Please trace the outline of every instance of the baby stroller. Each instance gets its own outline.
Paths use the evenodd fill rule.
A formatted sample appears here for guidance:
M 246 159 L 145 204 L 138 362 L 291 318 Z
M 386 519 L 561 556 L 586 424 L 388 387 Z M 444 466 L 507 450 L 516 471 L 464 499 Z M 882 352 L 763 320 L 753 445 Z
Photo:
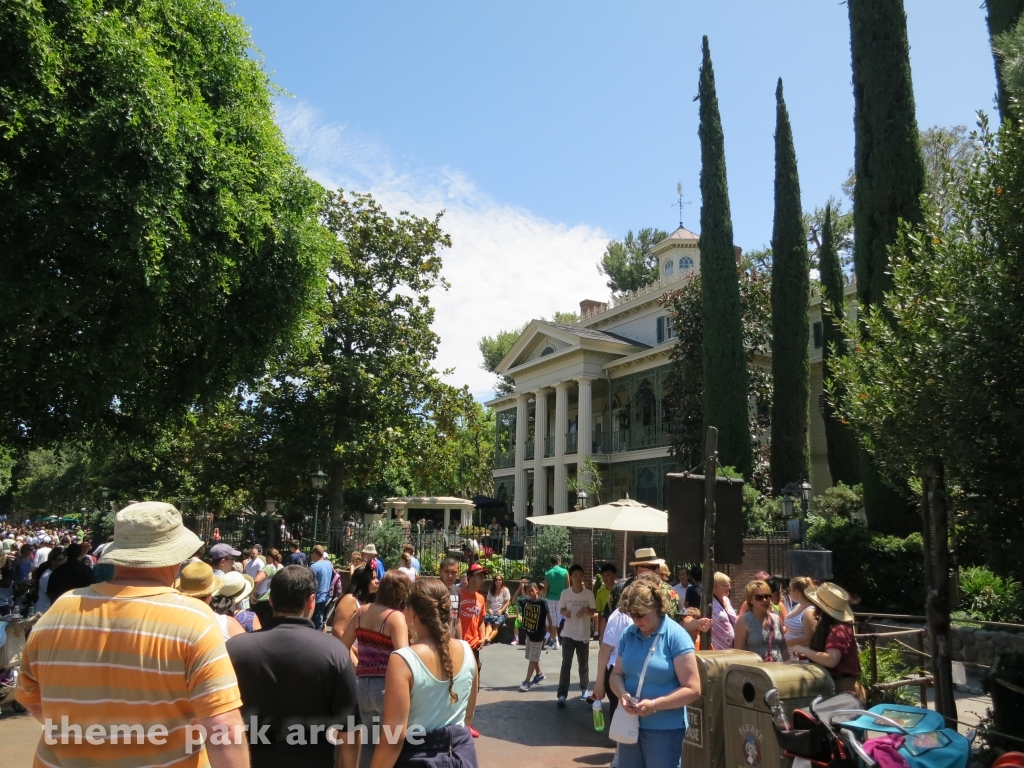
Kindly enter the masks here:
M 41 616 L 41 613 L 28 618 L 5 621 L 0 621 L 0 707 L 11 702 L 17 709 L 20 705 L 13 701 L 13 696 L 17 683 L 18 670 L 20 666 L 22 651 L 26 643 L 29 632 Z
M 880 704 L 865 711 L 855 694 L 844 693 L 826 700 L 817 699 L 809 706 L 809 711 L 794 710 L 792 728 L 784 729 L 775 724 L 776 739 L 786 755 L 794 760 L 793 768 L 891 768 L 897 765 L 912 768 L 966 768 L 969 757 L 970 741 L 955 730 L 946 728 L 944 718 L 932 710 L 897 704 Z

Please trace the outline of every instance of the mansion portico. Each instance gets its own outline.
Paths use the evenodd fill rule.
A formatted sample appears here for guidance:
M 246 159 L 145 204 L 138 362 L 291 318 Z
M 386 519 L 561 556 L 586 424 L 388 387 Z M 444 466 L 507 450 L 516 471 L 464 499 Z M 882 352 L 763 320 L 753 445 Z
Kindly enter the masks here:
M 699 236 L 681 227 L 652 249 L 659 260 L 660 279 L 651 285 L 613 299 L 611 303 L 581 300 L 579 321 L 571 325 L 537 320 L 531 321 L 496 369 L 515 382 L 515 392 L 487 403 L 497 411 L 497 443 L 493 473 L 496 497 L 511 502 L 516 523 L 523 524 L 527 515 L 567 512 L 577 503 L 566 485 L 589 455 L 601 467 L 604 500 L 629 497 L 663 509 L 663 479 L 666 472 L 682 470 L 668 454 L 666 399 L 669 363 L 675 332 L 669 312 L 657 299 L 700 270 Z M 811 422 L 812 484 L 818 494 L 830 485 L 822 413 L 820 296 L 814 295 L 811 302 L 811 342 L 812 387 Z

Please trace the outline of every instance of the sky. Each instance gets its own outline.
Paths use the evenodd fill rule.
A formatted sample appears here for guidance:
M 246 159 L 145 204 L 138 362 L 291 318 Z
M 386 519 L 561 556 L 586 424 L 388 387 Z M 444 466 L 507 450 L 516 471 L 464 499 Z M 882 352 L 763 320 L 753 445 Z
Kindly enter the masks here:
M 443 254 L 448 290 L 432 295 L 441 342 L 436 366 L 451 384 L 466 385 L 481 401 L 490 397 L 494 376 L 479 367 L 478 338 L 560 311 L 577 310 L 580 299 L 606 299 L 610 293 L 596 267 L 608 240 L 649 225 L 671 231 L 679 224 L 676 183 L 685 189 L 684 224 L 697 232 L 700 212 L 697 84 L 702 35 L 708 35 L 722 114 L 735 242 L 747 251 L 767 244 L 772 231 L 776 81 L 782 77 L 797 150 L 804 208 L 810 209 L 837 195 L 853 164 L 854 137 L 847 7 L 836 0 L 621 2 L 562 0 L 511 4 L 449 0 L 441 3 L 238 0 L 232 9 L 246 21 L 273 81 L 289 95 L 278 100 L 278 119 L 290 146 L 310 174 L 326 186 L 371 192 L 391 213 L 444 214 L 442 225 L 454 242 Z M 993 113 L 994 75 L 981 0 L 906 0 L 918 125 L 974 126 L 978 109 Z

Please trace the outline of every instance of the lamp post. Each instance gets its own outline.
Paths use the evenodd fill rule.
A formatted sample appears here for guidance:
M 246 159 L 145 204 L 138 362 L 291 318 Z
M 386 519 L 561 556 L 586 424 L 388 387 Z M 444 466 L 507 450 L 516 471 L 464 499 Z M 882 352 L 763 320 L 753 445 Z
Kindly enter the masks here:
M 266 499 L 264 503 L 266 515 L 265 530 L 265 546 L 268 551 L 274 544 L 274 524 L 275 518 L 274 514 L 278 501 L 275 499 Z
M 577 493 L 577 504 L 579 511 L 587 508 L 588 497 L 587 493 L 583 490 L 579 490 Z
M 813 492 L 811 484 L 805 480 L 801 482 L 793 482 L 786 485 L 782 490 L 782 497 L 780 501 L 784 516 L 787 520 L 790 543 L 802 543 L 805 537 L 806 525 L 806 519 Z M 802 515 L 798 517 L 795 513 L 795 505 L 798 497 L 800 501 Z
M 322 473 L 322 469 L 318 468 L 316 472 L 310 474 L 310 480 L 315 493 L 314 529 L 313 534 L 314 545 L 316 543 L 318 524 L 318 509 L 321 490 L 323 489 L 327 477 L 326 473 Z

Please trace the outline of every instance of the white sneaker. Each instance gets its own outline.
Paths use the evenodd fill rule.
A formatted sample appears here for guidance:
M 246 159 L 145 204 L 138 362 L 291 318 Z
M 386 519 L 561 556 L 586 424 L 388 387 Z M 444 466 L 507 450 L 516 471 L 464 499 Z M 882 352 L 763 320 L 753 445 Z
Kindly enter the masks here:
M 557 639 L 554 641 L 553 648 L 555 650 L 560 650 L 561 646 L 559 641 Z

